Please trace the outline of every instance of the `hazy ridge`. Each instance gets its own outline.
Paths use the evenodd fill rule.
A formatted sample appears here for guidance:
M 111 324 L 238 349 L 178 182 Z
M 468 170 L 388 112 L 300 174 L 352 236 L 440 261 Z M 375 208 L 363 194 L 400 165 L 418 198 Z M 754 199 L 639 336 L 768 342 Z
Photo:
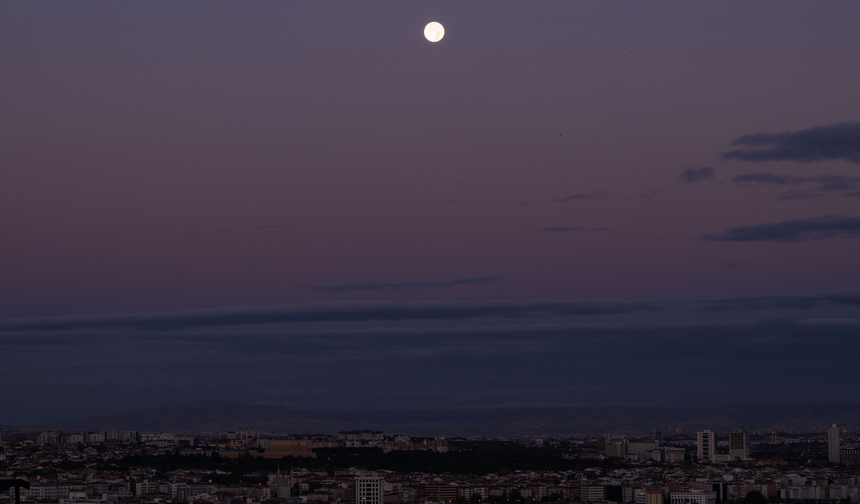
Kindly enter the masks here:
M 731 406 L 600 405 L 564 406 L 508 406 L 414 411 L 408 410 L 341 412 L 305 411 L 270 405 L 242 405 L 225 401 L 199 401 L 176 407 L 153 408 L 54 424 L 49 427 L 71 431 L 85 430 L 127 429 L 143 431 L 221 431 L 249 429 L 290 433 L 334 433 L 341 430 L 368 429 L 428 436 L 515 435 L 538 435 L 623 432 L 633 433 L 680 428 L 689 431 L 704 429 L 732 430 L 743 425 L 749 428 L 790 427 L 827 424 L 834 422 L 846 427 L 860 424 L 860 403 L 837 402 L 829 403 L 750 404 Z

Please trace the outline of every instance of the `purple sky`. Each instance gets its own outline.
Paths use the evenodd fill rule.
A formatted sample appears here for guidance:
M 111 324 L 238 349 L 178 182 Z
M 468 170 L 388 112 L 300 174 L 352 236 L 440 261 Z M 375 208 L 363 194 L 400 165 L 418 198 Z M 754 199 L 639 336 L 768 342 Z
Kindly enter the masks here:
M 21 410 L 0 415 L 0 423 L 41 421 L 213 398 L 284 402 L 303 408 L 435 407 L 513 402 L 696 401 L 697 389 L 719 386 L 715 380 L 678 387 L 671 374 L 648 375 L 739 336 L 735 329 L 692 329 L 681 354 L 631 354 L 616 361 L 630 373 L 624 381 L 607 365 L 557 375 L 541 369 L 549 354 L 570 366 L 585 347 L 567 347 L 552 336 L 528 336 L 530 324 L 603 324 L 588 348 L 616 352 L 628 329 L 658 345 L 661 337 L 635 324 L 725 324 L 767 319 L 804 328 L 791 340 L 799 352 L 826 336 L 845 349 L 859 345 L 830 323 L 860 321 L 860 188 L 860 3 L 653 3 L 497 2 L 257 3 L 3 3 L 0 10 L 0 287 L 0 351 L 13 366 L 0 370 L 0 379 L 20 381 L 19 392 L 0 391 L 0 401 L 18 400 Z M 596 315 L 548 313 L 513 319 L 506 315 L 370 316 L 259 323 L 210 322 L 158 329 L 50 318 L 74 316 L 96 322 L 103 313 L 146 314 L 220 308 L 364 301 L 579 301 L 605 298 L 670 303 L 660 309 Z M 859 392 L 853 375 L 835 373 L 825 354 L 812 369 L 817 381 L 789 383 L 794 393 L 775 394 L 784 385 L 766 377 L 795 365 L 776 358 L 757 383 L 726 385 L 713 401 L 840 399 Z M 685 302 L 763 294 L 798 297 L 826 291 L 826 300 L 800 310 L 795 304 L 703 312 Z M 517 380 L 497 374 L 488 355 L 497 351 L 518 362 L 524 353 L 503 353 L 511 327 L 534 353 Z M 343 364 L 327 370 L 343 340 L 312 339 L 312 331 L 332 331 L 372 357 L 372 377 Z M 277 346 L 299 365 L 263 374 L 242 373 Z M 411 331 L 476 331 L 475 344 L 446 354 L 445 337 Z M 400 353 L 367 332 L 381 327 L 398 342 L 422 340 Z M 433 45 L 422 37 L 423 26 L 434 19 L 446 27 L 445 39 Z M 379 391 L 364 403 L 348 402 L 358 385 Z M 770 327 L 746 330 L 753 339 L 782 332 Z M 727 352 L 716 369 L 735 369 L 741 364 Z M 234 370 L 229 383 L 213 374 L 212 366 Z M 103 400 L 118 390 L 130 391 L 137 399 Z M 306 383 L 309 368 L 327 377 Z M 812 331 L 802 320 L 831 324 Z

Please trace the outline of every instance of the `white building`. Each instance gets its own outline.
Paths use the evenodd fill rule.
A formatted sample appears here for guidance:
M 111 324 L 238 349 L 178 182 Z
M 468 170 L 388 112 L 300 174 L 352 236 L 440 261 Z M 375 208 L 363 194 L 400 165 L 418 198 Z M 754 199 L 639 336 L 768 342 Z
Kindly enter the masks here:
M 713 463 L 716 461 L 716 437 L 714 432 L 709 430 L 699 431 L 697 436 L 698 458 L 700 462 L 707 460 Z
M 375 447 L 384 440 L 383 432 L 379 431 L 359 430 L 355 430 L 351 431 L 343 431 L 338 433 L 338 440 L 346 447 Z
M 828 429 L 828 448 L 829 462 L 838 464 L 840 461 L 840 434 L 839 429 L 835 423 Z
M 136 482 L 131 483 L 131 490 L 136 496 L 140 496 L 157 493 L 158 491 L 158 484 L 155 482 L 147 480 Z
M 47 431 L 39 434 L 36 439 L 36 445 L 44 445 L 61 444 L 63 440 L 63 435 L 62 431 Z
M 356 486 L 355 491 L 355 500 L 356 504 L 383 504 L 383 499 L 382 488 L 383 478 L 378 476 L 374 471 L 357 476 L 355 482 Z
M 70 486 L 66 483 L 31 483 L 30 488 L 20 488 L 20 494 L 21 500 L 52 500 L 67 499 L 70 491 Z M 14 490 L 10 490 L 10 496 L 14 496 Z
M 692 491 L 676 492 L 670 492 L 670 504 L 715 504 L 717 495 L 716 492 L 711 492 L 699 490 L 690 490 Z
M 580 502 L 591 502 L 602 501 L 606 499 L 606 489 L 604 485 L 580 485 Z

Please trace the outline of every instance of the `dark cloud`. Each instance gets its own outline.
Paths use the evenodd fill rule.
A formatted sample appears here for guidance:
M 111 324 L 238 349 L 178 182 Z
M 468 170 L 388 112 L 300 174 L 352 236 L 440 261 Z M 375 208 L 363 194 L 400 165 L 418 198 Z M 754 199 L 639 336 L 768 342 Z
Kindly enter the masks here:
M 315 285 L 301 286 L 303 289 L 327 292 L 347 292 L 358 291 L 381 290 L 419 289 L 434 288 L 440 288 L 461 285 L 468 285 L 498 282 L 500 279 L 496 277 L 475 277 L 471 278 L 456 279 L 452 281 L 444 282 L 393 282 L 389 283 L 379 282 L 372 282 L 336 285 Z
M 860 198 L 860 192 L 856 192 L 854 193 L 850 193 L 845 195 L 845 196 L 852 197 L 856 197 Z
M 827 160 L 844 160 L 854 163 L 860 163 L 860 122 L 845 122 L 823 126 L 818 126 L 807 129 L 777 133 L 762 132 L 742 136 L 733 141 L 732 145 L 741 147 L 723 154 L 723 158 L 754 162 L 775 161 L 796 161 L 809 162 Z
M 570 226 L 572 227 L 549 227 L 541 228 L 537 229 L 538 232 L 545 233 L 561 233 L 566 232 L 589 231 L 607 231 L 611 229 L 607 227 L 598 227 L 594 228 L 580 227 Z
M 602 299 L 578 301 L 544 300 L 504 301 L 350 301 L 285 305 L 231 307 L 186 311 L 127 314 L 102 314 L 78 316 L 49 317 L 0 320 L 0 333 L 7 335 L 3 341 L 23 343 L 23 339 L 10 339 L 15 333 L 48 332 L 90 329 L 161 331 L 249 325 L 373 321 L 387 322 L 420 320 L 457 321 L 488 318 L 511 319 L 526 319 L 553 317 L 630 314 L 640 312 L 664 311 L 671 307 L 702 306 L 701 311 L 722 311 L 782 308 L 811 308 L 830 305 L 851 306 L 860 305 L 860 290 L 843 290 L 784 296 L 761 295 L 699 301 L 653 301 Z M 474 278 L 455 280 L 461 284 L 478 283 L 491 279 Z M 722 266 L 730 268 L 745 267 L 742 263 L 724 261 Z M 62 344 L 65 340 L 51 336 L 42 336 L 54 344 Z
M 794 243 L 812 240 L 820 240 L 830 238 L 855 238 L 860 237 L 860 217 L 853 217 L 842 215 L 830 215 L 826 216 L 736 227 L 729 229 L 724 233 L 710 233 L 705 235 L 701 238 L 708 241 L 759 242 Z
M 829 191 L 840 191 L 853 190 L 857 188 L 860 181 L 860 177 L 849 177 L 838 175 L 820 175 L 822 176 L 808 177 L 809 181 L 821 184 L 815 189 Z
M 842 191 L 853 190 L 860 186 L 860 177 L 849 177 L 841 175 L 836 175 L 826 174 L 814 176 L 800 177 L 757 172 L 759 173 L 744 174 L 733 177 L 732 181 L 736 183 L 759 183 L 775 185 L 795 185 L 807 183 L 814 183 L 819 185 L 814 189 L 825 191 Z
M 427 409 L 465 405 L 528 402 L 660 401 L 697 402 L 701 389 L 712 386 L 712 378 L 701 370 L 720 369 L 722 382 L 709 396 L 713 402 L 832 400 L 860 394 L 855 363 L 860 347 L 860 321 L 853 318 L 796 318 L 797 310 L 832 308 L 855 314 L 860 304 L 860 289 L 789 295 L 757 295 L 689 302 L 650 303 L 597 300 L 580 302 L 546 301 L 505 302 L 325 303 L 289 306 L 230 308 L 189 312 L 50 318 L 0 321 L 0 355 L 10 356 L 0 368 L 0 383 L 15 383 L 16 387 L 0 387 L 0 403 L 30 402 L 28 408 L 0 409 L 0 424 L 36 423 L 197 400 L 202 397 L 223 398 L 240 397 L 246 402 L 290 403 L 301 409 Z M 625 317 L 602 323 L 547 323 L 535 317 L 581 314 L 626 314 L 670 306 L 688 309 L 684 322 L 666 319 L 674 312 L 644 313 L 648 320 L 640 323 Z M 370 319 L 386 323 L 356 324 L 228 327 L 233 324 Z M 793 317 L 752 319 L 756 310 L 785 310 Z M 783 374 L 801 364 L 805 372 Z M 242 369 L 242 373 L 224 373 L 223 369 Z
M 758 172 L 756 173 L 744 174 L 733 177 L 732 181 L 736 183 L 747 183 L 751 182 L 768 184 L 783 185 L 793 183 L 797 183 L 798 178 L 785 175 L 780 175 L 769 173 L 762 173 Z
M 755 321 L 587 324 L 509 324 L 493 327 L 399 327 L 332 330 L 264 331 L 245 330 L 224 334 L 201 331 L 149 332 L 113 331 L 110 338 L 91 339 L 80 333 L 30 333 L 7 348 L 8 335 L 0 334 L 0 355 L 11 355 L 0 369 L 0 381 L 17 385 L 0 388 L 0 400 L 5 404 L 36 398 L 29 408 L 2 408 L 0 421 L 8 423 L 90 415 L 107 407 L 129 410 L 148 406 L 183 403 L 203 397 L 240 398 L 246 402 L 288 402 L 309 409 L 424 409 L 464 405 L 526 402 L 665 401 L 697 403 L 705 387 L 713 403 L 771 400 L 835 400 L 860 394 L 855 365 L 860 346 L 859 320 L 831 319 L 791 320 L 770 319 Z M 720 371 L 720 387 L 713 388 L 713 377 L 703 371 Z M 66 345 L 44 344 L 46 339 L 59 340 L 66 339 Z M 801 365 L 804 373 L 784 373 Z M 242 373 L 225 373 L 224 369 L 241 369 Z
M 725 340 L 742 342 L 756 337 L 758 330 L 763 335 L 778 333 L 784 341 L 793 338 L 792 332 L 826 328 L 846 329 L 860 328 L 860 319 L 820 319 L 770 318 L 772 319 L 692 322 L 525 324 L 449 327 L 402 327 L 350 329 L 301 330 L 285 332 L 245 332 L 214 334 L 203 332 L 186 333 L 176 336 L 166 333 L 128 333 L 118 337 L 151 344 L 179 342 L 190 345 L 221 346 L 232 352 L 241 347 L 252 353 L 259 348 L 270 348 L 273 352 L 284 353 L 299 351 L 334 360 L 359 359 L 386 359 L 387 349 L 395 353 L 397 348 L 431 345 L 437 354 L 444 355 L 480 341 L 485 346 L 498 345 L 502 348 L 490 352 L 520 354 L 522 350 L 505 345 L 515 340 L 530 346 L 537 339 L 555 340 L 555 345 L 569 345 L 586 352 L 589 346 L 613 346 L 612 338 L 660 336 L 690 345 L 696 338 L 709 335 Z M 839 293 L 854 306 L 860 305 L 860 292 L 837 291 L 830 298 L 827 293 L 792 296 L 752 296 L 721 299 L 712 302 L 732 305 L 702 311 L 785 308 L 811 308 L 837 301 Z M 21 337 L 14 335 L 16 349 L 28 345 L 32 348 L 56 347 L 62 352 L 71 344 L 68 339 L 48 333 L 37 333 Z M 85 335 L 80 338 L 76 335 L 70 337 L 80 346 L 102 346 L 109 342 L 110 338 Z M 795 303 L 807 297 L 817 304 Z M 1 336 L 0 343 L 4 348 L 10 336 Z M 546 349 L 535 348 L 531 353 L 544 353 Z M 757 355 L 747 355 L 747 359 L 759 359 Z M 670 348 L 662 348 L 660 352 L 670 352 Z
M 8 319 L 0 321 L 0 332 L 41 331 L 106 328 L 121 329 L 155 330 L 159 331 L 201 327 L 318 322 L 390 321 L 417 320 L 461 320 L 490 317 L 513 318 L 525 318 L 559 316 L 619 314 L 664 309 L 659 303 L 605 299 L 574 301 L 540 300 L 534 301 L 423 301 L 401 302 L 379 301 L 353 301 L 265 306 L 231 307 L 189 311 L 134 314 L 116 314 L 20 319 Z
M 697 168 L 693 167 L 687 168 L 680 173 L 679 178 L 686 183 L 694 183 L 699 181 L 712 179 L 715 175 L 715 170 L 711 167 L 706 166 Z
M 805 191 L 793 190 L 782 193 L 775 198 L 776 201 L 804 200 L 821 198 L 824 195 L 817 193 L 810 193 Z
M 576 194 L 570 195 L 566 197 L 560 199 L 556 199 L 552 201 L 559 202 L 569 202 L 586 200 L 599 199 L 607 199 L 609 194 L 605 191 L 595 191 L 590 193 Z
M 270 229 L 280 229 L 284 228 L 293 227 L 290 225 L 260 225 L 258 226 L 254 226 L 255 229 L 259 229 L 263 230 Z
M 742 262 L 730 260 L 725 260 L 721 262 L 721 266 L 726 269 L 738 269 L 747 268 L 748 264 Z
M 188 231 L 183 234 L 185 236 L 195 236 L 198 234 L 197 231 Z
M 860 288 L 850 290 L 829 291 L 791 295 L 752 295 L 718 299 L 706 301 L 704 305 L 698 310 L 713 312 L 782 309 L 811 309 L 826 306 L 853 306 L 860 307 Z
M 623 196 L 619 199 L 637 199 L 643 201 L 649 201 L 660 195 L 665 192 L 662 190 L 653 190 L 655 191 L 637 193 L 637 194 L 630 196 Z

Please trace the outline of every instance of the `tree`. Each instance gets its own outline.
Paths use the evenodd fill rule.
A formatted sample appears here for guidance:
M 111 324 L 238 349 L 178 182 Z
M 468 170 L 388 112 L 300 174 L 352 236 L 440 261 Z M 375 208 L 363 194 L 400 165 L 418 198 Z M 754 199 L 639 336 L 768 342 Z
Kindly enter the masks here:
M 742 499 L 740 504 L 768 504 L 767 498 L 759 491 L 754 490 L 747 493 L 745 497 Z

